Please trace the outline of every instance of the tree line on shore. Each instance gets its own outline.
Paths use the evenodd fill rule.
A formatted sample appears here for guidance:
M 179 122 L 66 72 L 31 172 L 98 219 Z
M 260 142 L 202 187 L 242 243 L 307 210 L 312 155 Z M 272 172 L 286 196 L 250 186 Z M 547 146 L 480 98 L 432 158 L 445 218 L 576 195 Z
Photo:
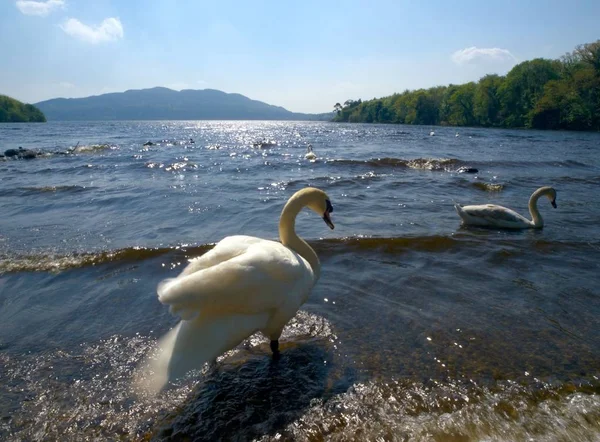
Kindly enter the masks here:
M 479 81 L 458 85 L 438 86 L 427 89 L 409 90 L 386 97 L 366 101 L 349 99 L 342 105 L 338 102 L 334 107 L 335 115 L 333 121 L 340 122 L 387 123 L 429 125 L 472 126 L 490 127 L 583 130 L 600 130 L 600 40 L 593 43 L 579 45 L 571 52 L 556 60 L 539 58 L 517 64 L 504 76 L 492 74 L 482 77 Z
M 36 107 L 30 104 L 25 104 L 19 101 L 5 95 L 0 95 L 0 122 L 46 122 L 46 119 L 43 113 Z

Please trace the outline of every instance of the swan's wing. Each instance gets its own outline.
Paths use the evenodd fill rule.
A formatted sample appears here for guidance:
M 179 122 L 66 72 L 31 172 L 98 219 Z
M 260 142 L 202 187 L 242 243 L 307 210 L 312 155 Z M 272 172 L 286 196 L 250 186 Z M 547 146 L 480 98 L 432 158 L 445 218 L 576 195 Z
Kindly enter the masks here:
M 488 204 L 484 205 L 476 205 L 459 207 L 461 211 L 474 220 L 476 220 L 484 224 L 517 224 L 528 223 L 529 221 L 515 211 L 502 206 Z
M 211 250 L 200 256 L 192 259 L 179 276 L 185 276 L 206 268 L 211 267 L 244 253 L 251 245 L 264 240 L 260 238 L 242 235 L 228 236 L 214 246 Z
M 308 293 L 314 282 L 314 274 L 310 266 L 301 256 L 279 243 L 265 240 L 258 240 L 246 247 L 242 253 L 229 259 L 190 274 L 181 275 L 177 278 L 163 281 L 158 288 L 159 301 L 169 305 L 172 313 L 181 315 L 185 319 L 191 319 L 201 311 L 214 315 L 233 314 L 254 314 L 279 308 L 284 303 L 293 303 L 299 306 L 304 301 L 300 298 Z

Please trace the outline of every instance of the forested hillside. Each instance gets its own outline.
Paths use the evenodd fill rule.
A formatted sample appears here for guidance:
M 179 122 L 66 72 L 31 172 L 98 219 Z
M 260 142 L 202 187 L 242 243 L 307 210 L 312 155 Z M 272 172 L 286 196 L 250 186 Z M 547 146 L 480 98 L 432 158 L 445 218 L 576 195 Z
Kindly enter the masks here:
M 366 101 L 348 100 L 342 105 L 338 103 L 333 107 L 337 114 L 333 121 L 438 125 L 581 130 L 600 130 L 600 40 L 578 46 L 573 51 L 556 60 L 538 58 L 518 64 L 505 76 L 487 75 L 476 82 L 409 91 L 378 99 Z
M 0 95 L 0 122 L 45 122 L 46 119 L 43 113 L 36 107 L 30 104 L 25 104 L 19 101 L 5 95 Z

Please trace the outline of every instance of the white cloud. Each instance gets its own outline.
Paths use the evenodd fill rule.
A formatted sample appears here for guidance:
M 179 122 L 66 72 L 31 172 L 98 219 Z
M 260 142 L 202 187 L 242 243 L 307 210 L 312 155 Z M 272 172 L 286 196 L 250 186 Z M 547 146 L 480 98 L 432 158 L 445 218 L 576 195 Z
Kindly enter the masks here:
M 517 60 L 515 56 L 507 49 L 495 48 L 478 48 L 474 46 L 459 50 L 453 53 L 451 57 L 454 62 L 459 65 L 473 63 L 480 61 L 509 62 L 516 62 Z
M 64 89 L 72 89 L 76 87 L 74 84 L 66 81 L 62 81 L 64 82 L 61 82 L 57 85 Z
M 52 0 L 42 1 L 22 0 L 18 0 L 16 2 L 16 6 L 24 15 L 46 16 L 55 9 L 64 8 L 65 4 L 65 0 Z
M 96 26 L 89 26 L 76 19 L 72 18 L 68 19 L 61 27 L 63 31 L 72 36 L 86 42 L 94 44 L 111 41 L 115 41 L 123 37 L 124 34 L 122 25 L 119 19 L 111 17 L 103 20 L 101 24 Z

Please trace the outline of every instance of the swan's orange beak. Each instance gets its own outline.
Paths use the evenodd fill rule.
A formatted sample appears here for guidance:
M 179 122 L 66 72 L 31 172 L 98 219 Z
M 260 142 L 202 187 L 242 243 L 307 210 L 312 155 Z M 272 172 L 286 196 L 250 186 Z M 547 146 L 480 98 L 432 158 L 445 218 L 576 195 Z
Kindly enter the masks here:
M 327 204 L 326 210 L 323 216 L 323 219 L 328 226 L 332 229 L 335 227 L 331 220 L 330 215 L 331 212 L 333 212 L 333 208 L 330 201 L 326 199 L 326 206 Z

